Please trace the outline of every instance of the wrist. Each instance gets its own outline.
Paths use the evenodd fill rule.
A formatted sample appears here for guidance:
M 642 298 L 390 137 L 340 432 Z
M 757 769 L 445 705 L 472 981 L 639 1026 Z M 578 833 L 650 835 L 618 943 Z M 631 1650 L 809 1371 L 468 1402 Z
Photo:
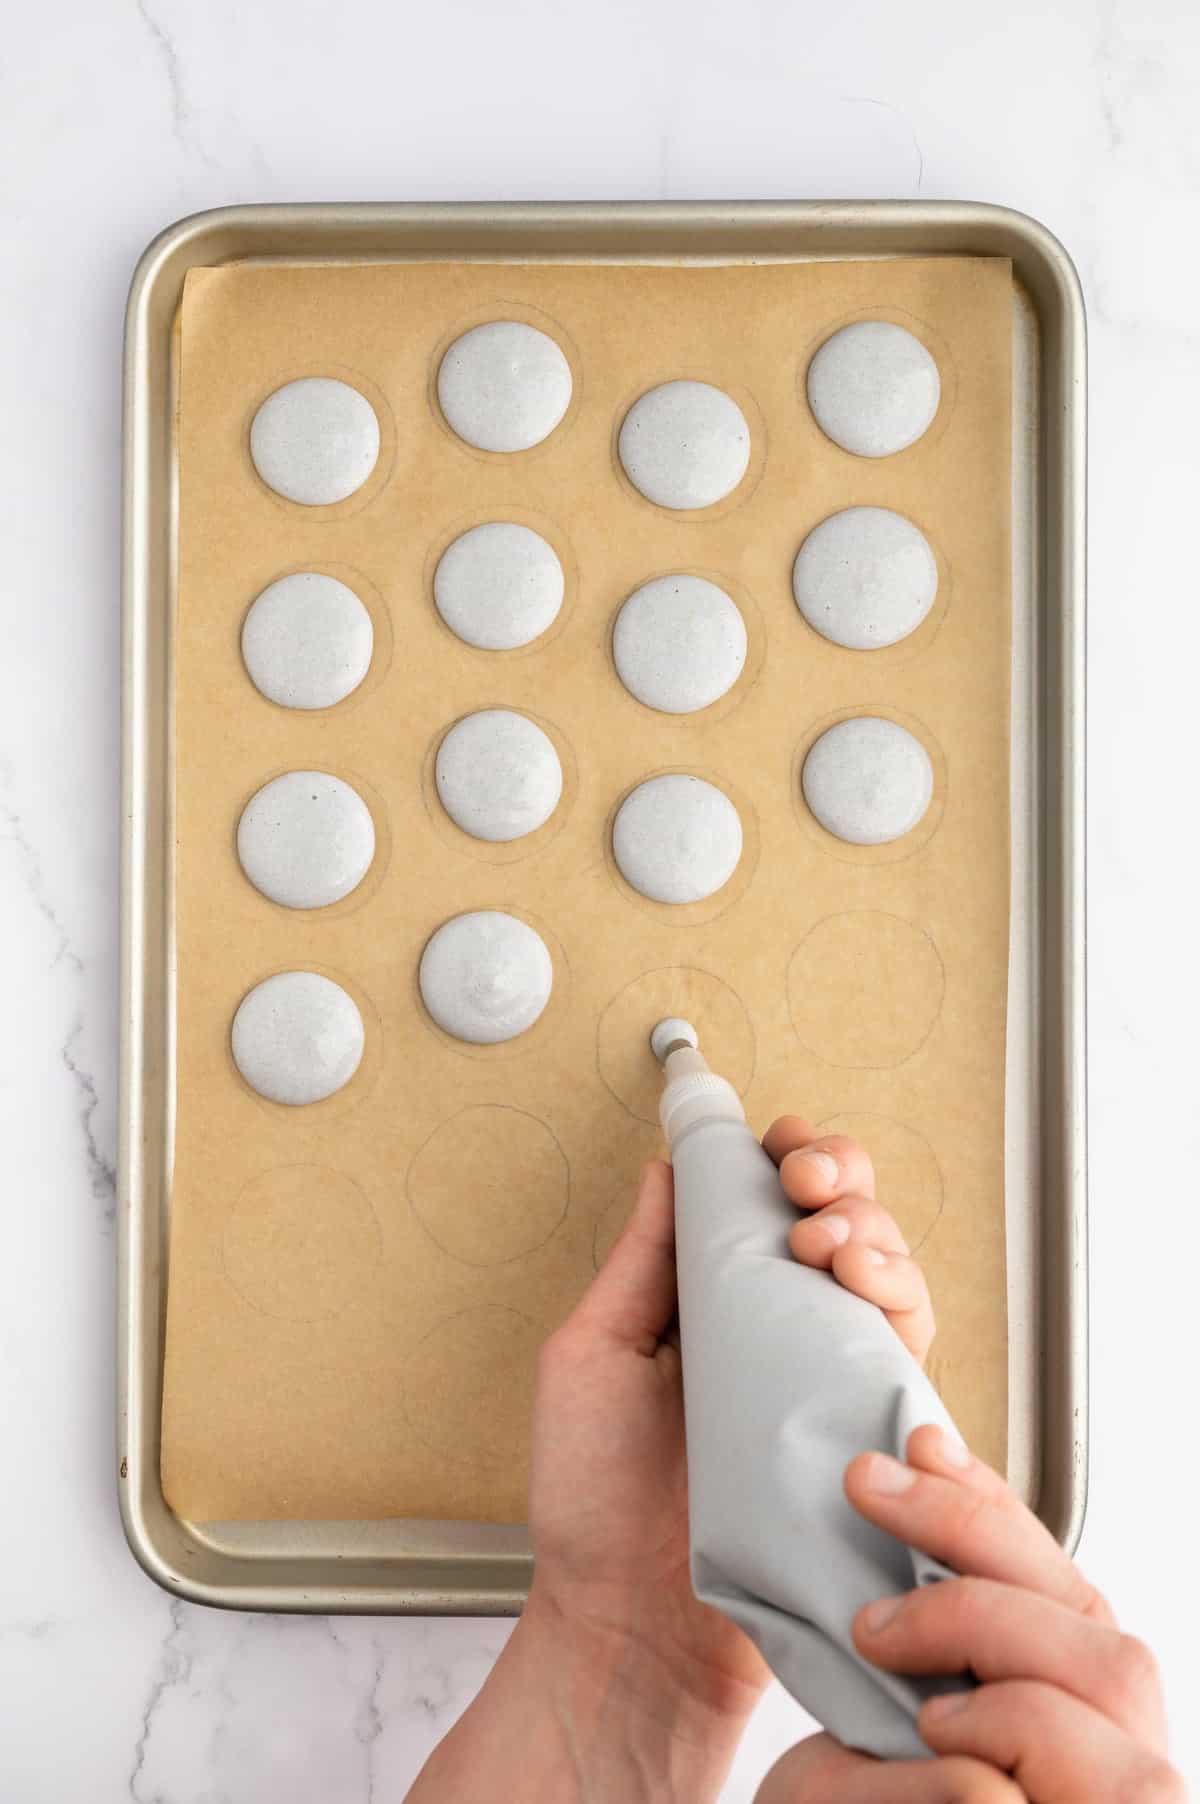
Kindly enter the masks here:
M 410 1796 L 411 1804 L 491 1804 L 497 1795 L 520 1797 L 523 1804 L 583 1804 L 709 1804 L 718 1794 L 753 1703 L 749 1697 L 743 1709 L 722 1708 L 695 1694 L 654 1645 L 595 1619 L 570 1614 L 537 1586 L 480 1694 L 428 1762 Z
M 600 1598 L 568 1602 L 537 1582 L 513 1638 L 512 1651 L 543 1691 L 547 1709 L 569 1749 L 581 1794 L 591 1799 L 668 1804 L 675 1799 L 700 1804 L 716 1798 L 758 1694 L 758 1688 L 720 1680 L 705 1663 L 686 1652 L 686 1637 L 664 1634 L 662 1622 L 639 1625 L 636 1612 L 623 1607 L 607 1609 Z

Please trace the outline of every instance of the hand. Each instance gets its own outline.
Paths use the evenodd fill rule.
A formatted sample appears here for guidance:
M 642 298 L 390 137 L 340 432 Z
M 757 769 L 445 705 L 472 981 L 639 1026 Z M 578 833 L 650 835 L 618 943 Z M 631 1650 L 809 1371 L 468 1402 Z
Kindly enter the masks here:
M 852 1628 L 861 1655 L 887 1670 L 926 1674 L 971 1671 L 981 1681 L 977 1690 L 931 1699 L 920 1712 L 918 1730 L 937 1757 L 931 1762 L 878 1762 L 847 1750 L 827 1735 L 815 1736 L 784 1756 L 758 1792 L 762 1804 L 941 1804 L 1000 1804 L 1025 1799 L 1056 1804 L 1185 1804 L 1185 1787 L 1167 1761 L 1163 1702 L 1155 1661 L 1145 1646 L 1120 1632 L 1108 1605 L 1003 1479 L 936 1427 L 922 1427 L 909 1438 L 906 1463 L 880 1453 L 862 1454 L 846 1468 L 845 1490 L 852 1503 L 870 1522 L 942 1560 L 963 1575 L 864 1607 Z
M 590 1668 L 693 1745 L 709 1748 L 719 1778 L 770 1675 L 743 1632 L 717 1611 L 696 1601 L 690 1582 L 683 1402 L 677 1327 L 672 1172 L 661 1160 L 644 1166 L 631 1219 L 575 1311 L 542 1349 L 535 1400 L 530 1512 L 536 1574 L 526 1618 L 554 1622 L 556 1634 L 581 1648 Z
M 647 1698 L 660 1721 L 670 1720 L 689 1740 L 701 1735 L 713 1754 L 712 1772 L 723 1771 L 769 1675 L 749 1640 L 719 1612 L 697 1602 L 690 1583 L 681 1367 L 677 1341 L 672 1179 L 669 1167 L 656 1161 L 644 1169 L 632 1219 L 574 1314 L 547 1343 L 539 1366 L 530 1508 L 537 1574 L 528 1614 L 549 1617 L 588 1646 L 590 1659 L 635 1700 Z M 859 1144 L 841 1135 L 820 1138 L 798 1117 L 784 1117 L 763 1138 L 791 1200 L 821 1212 L 796 1225 L 790 1244 L 798 1261 L 831 1271 L 839 1282 L 882 1308 L 918 1359 L 925 1357 L 935 1323 L 926 1284 L 891 1217 L 874 1201 L 875 1181 L 869 1157 Z
M 506 1791 L 523 1799 L 590 1797 L 700 1804 L 715 1797 L 769 1671 L 751 1643 L 724 1615 L 696 1601 L 690 1583 L 682 1384 L 677 1332 L 672 1173 L 657 1160 L 644 1167 L 631 1219 L 581 1303 L 542 1350 L 535 1400 L 530 1509 L 536 1578 L 523 1616 L 480 1696 L 433 1756 L 410 1798 L 466 1804 Z M 875 1204 L 871 1163 L 857 1143 L 837 1136 L 817 1141 L 804 1122 L 790 1116 L 774 1124 L 764 1139 L 790 1197 L 807 1209 L 839 1203 L 850 1230 L 841 1244 L 806 1221 L 793 1231 L 793 1253 L 882 1307 L 920 1358 L 934 1333 L 927 1292 L 893 1221 Z M 836 1171 L 803 1157 L 805 1148 L 834 1160 Z
M 791 1251 L 800 1263 L 831 1271 L 841 1285 L 879 1307 L 919 1364 L 924 1362 L 935 1334 L 935 1319 L 924 1272 L 912 1257 L 895 1221 L 876 1200 L 875 1175 L 869 1155 L 859 1143 L 842 1135 L 818 1136 L 804 1119 L 786 1115 L 775 1122 L 764 1137 L 763 1145 L 779 1167 L 782 1187 L 792 1202 L 813 1213 L 797 1223 L 790 1236 Z

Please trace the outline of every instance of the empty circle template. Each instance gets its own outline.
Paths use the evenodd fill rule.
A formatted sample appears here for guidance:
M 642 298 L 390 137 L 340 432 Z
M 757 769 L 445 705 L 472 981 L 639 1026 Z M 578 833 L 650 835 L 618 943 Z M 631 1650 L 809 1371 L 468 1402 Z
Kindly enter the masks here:
M 867 650 L 889 646 L 907 637 L 924 621 L 936 597 L 938 584 L 937 561 L 922 531 L 903 515 L 881 507 L 857 506 L 832 514 L 809 533 L 796 557 L 793 570 L 793 596 L 805 620 L 826 639 L 850 649 Z
M 686 774 L 670 773 L 643 781 L 623 802 L 613 823 L 612 848 L 618 868 L 631 887 L 650 900 L 673 904 L 693 903 L 710 897 L 730 880 L 740 860 L 743 843 L 742 825 L 736 807 L 721 790 L 703 779 Z
M 923 436 L 939 410 L 941 387 L 937 363 L 921 341 L 903 327 L 884 320 L 864 320 L 842 327 L 823 343 L 809 363 L 806 389 L 810 407 L 820 429 L 835 443 L 857 456 L 876 458 L 896 454 Z
M 308 506 L 330 505 L 346 499 L 362 486 L 376 466 L 380 448 L 380 426 L 374 410 L 367 398 L 347 383 L 330 377 L 307 377 L 286 384 L 272 393 L 259 407 L 251 425 L 250 448 L 253 464 L 266 485 L 289 500 Z
M 803 765 L 802 784 L 806 804 L 823 827 L 837 838 L 856 845 L 879 845 L 897 840 L 917 826 L 926 813 L 933 795 L 933 768 L 927 751 L 914 735 L 894 721 L 872 716 L 856 716 L 838 723 L 823 733 L 810 749 Z
M 553 547 L 532 529 L 513 522 L 494 521 L 474 526 L 454 539 L 442 555 L 434 575 L 434 602 L 444 623 L 465 643 L 484 650 L 509 650 L 525 646 L 547 631 L 559 614 L 564 594 L 564 573 Z
M 483 1104 L 466 1107 L 442 1123 L 418 1151 L 408 1172 L 407 1191 L 416 1215 L 440 1249 L 469 1266 L 485 1267 L 520 1258 L 544 1244 L 560 1226 L 567 1209 L 570 1181 L 566 1158 L 546 1123 L 511 1105 Z
M 330 905 L 350 893 L 363 880 L 375 854 L 375 832 L 370 810 L 354 788 L 334 775 L 316 771 L 292 771 L 275 778 L 256 793 L 244 808 L 237 831 L 238 856 L 246 877 L 264 896 L 288 908 L 311 909 Z
M 297 572 L 278 579 L 259 594 L 245 618 L 241 641 L 243 662 L 259 693 L 282 706 L 309 711 L 334 706 L 359 687 L 369 669 L 373 651 L 373 628 L 370 614 L 352 589 L 332 576 L 318 572 Z
M 747 633 L 742 615 L 733 600 L 713 582 L 692 574 L 679 574 L 654 579 L 634 591 L 622 606 L 613 630 L 613 657 L 619 677 L 627 690 L 645 705 L 665 713 L 682 714 L 702 710 L 726 694 L 741 674 L 747 655 Z
M 544 440 L 561 421 L 571 401 L 572 388 L 570 365 L 558 344 L 547 334 L 522 322 L 503 320 L 479 325 L 457 338 L 442 358 L 437 380 L 438 399 L 444 418 L 459 438 L 473 447 L 490 452 L 511 453 L 529 449 Z
M 257 1093 L 274 1102 L 299 1106 L 323 1100 L 347 1085 L 359 1067 L 365 1043 L 363 1022 L 356 1004 L 341 986 L 320 974 L 306 971 L 287 971 L 264 980 L 245 996 L 234 1017 L 231 1038 L 233 1058 L 243 1078 Z
M 714 505 L 734 491 L 745 476 L 750 457 L 750 430 L 743 412 L 729 394 L 706 382 L 677 379 L 648 390 L 629 408 L 619 432 L 618 453 L 627 477 L 639 492 L 657 505 L 674 510 L 700 509 Z
M 476 1045 L 497 1044 L 514 1038 L 535 1024 L 551 998 L 554 967 L 542 936 L 526 923 L 502 911 L 486 910 L 461 914 L 444 923 L 428 941 L 419 964 L 419 986 L 423 1002 L 433 1020 L 452 1037 Z
M 468 715 L 452 727 L 441 742 L 435 762 L 435 781 L 441 805 L 462 830 L 481 840 L 506 843 L 533 832 L 551 817 L 561 797 L 563 780 L 559 758 L 550 737 L 527 716 L 508 710 L 491 708 Z

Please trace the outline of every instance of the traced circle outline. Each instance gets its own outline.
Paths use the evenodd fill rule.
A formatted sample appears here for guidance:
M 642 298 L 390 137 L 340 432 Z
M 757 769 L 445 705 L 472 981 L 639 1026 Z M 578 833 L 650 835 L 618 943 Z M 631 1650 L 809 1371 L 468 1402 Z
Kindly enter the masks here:
M 762 850 L 757 812 L 746 793 L 731 783 L 726 776 L 694 764 L 676 764 L 647 770 L 620 793 L 605 819 L 603 853 L 605 868 L 620 896 L 653 918 L 680 927 L 700 926 L 718 918 L 743 899 L 754 880 Z M 697 778 L 720 791 L 737 811 L 742 829 L 742 851 L 737 865 L 726 882 L 709 896 L 694 902 L 682 903 L 659 902 L 644 895 L 630 884 L 618 866 L 613 849 L 613 826 L 624 801 L 645 783 L 666 775 L 683 775 Z
M 790 802 L 802 831 L 828 856 L 842 863 L 859 866 L 900 864 L 920 854 L 941 827 L 950 795 L 949 765 L 940 743 L 922 719 L 883 702 L 863 701 L 835 711 L 810 725 L 792 752 L 789 779 Z M 854 718 L 883 718 L 905 729 L 920 742 L 929 757 L 933 772 L 933 791 L 926 812 L 914 827 L 897 839 L 873 845 L 859 845 L 840 839 L 819 822 L 809 807 L 803 791 L 803 768 L 809 753 L 818 740 L 833 727 Z
M 243 462 L 256 491 L 289 517 L 318 525 L 331 523 L 359 512 L 375 500 L 392 479 L 399 457 L 399 436 L 395 416 L 386 394 L 376 381 L 354 366 L 324 360 L 293 367 L 260 386 L 251 398 L 242 423 L 240 440 Z M 258 472 L 251 453 L 251 429 L 259 408 L 278 390 L 298 380 L 328 377 L 354 387 L 372 406 L 380 427 L 380 446 L 376 463 L 364 482 L 348 496 L 337 502 L 313 505 L 294 501 L 272 488 Z
M 228 1238 L 248 1193 L 258 1185 L 286 1173 L 306 1171 L 326 1182 L 332 1178 L 350 1187 L 361 1201 L 371 1228 L 377 1260 L 382 1258 L 384 1247 L 382 1225 L 375 1207 L 358 1181 L 342 1170 L 314 1162 L 295 1161 L 288 1165 L 272 1167 L 250 1179 L 243 1185 L 227 1214 L 220 1241 L 220 1262 L 227 1280 L 246 1306 L 270 1319 L 296 1323 L 332 1321 L 344 1314 L 354 1301 L 355 1291 L 353 1284 L 344 1301 L 336 1307 L 303 1314 L 270 1308 L 249 1294 L 231 1268 L 228 1255 Z M 368 1278 L 372 1268 L 366 1268 Z
M 910 1123 L 881 1110 L 847 1108 L 836 1111 L 815 1125 L 822 1134 L 844 1132 L 836 1124 L 847 1119 L 860 1119 L 881 1121 L 912 1135 L 927 1150 L 937 1181 L 937 1204 L 931 1219 L 920 1236 L 909 1246 L 909 1254 L 914 1257 L 926 1244 L 941 1220 L 945 1208 L 946 1192 L 945 1175 L 935 1150 L 927 1135 Z M 885 1197 L 883 1206 L 888 1209 L 889 1203 Z M 870 1155 L 869 1144 L 866 1149 Z
M 499 1269 L 529 1257 L 547 1245 L 561 1229 L 569 1211 L 571 1198 L 571 1175 L 569 1162 L 560 1142 L 550 1126 L 542 1117 L 508 1103 L 484 1102 L 465 1105 L 438 1124 L 414 1152 L 405 1174 L 405 1193 L 411 1212 L 428 1239 L 447 1257 L 474 1270 Z M 414 1195 L 414 1172 L 422 1156 L 439 1136 L 466 1115 L 476 1115 L 492 1111 L 518 1115 L 544 1131 L 562 1165 L 563 1177 L 563 1201 L 561 1210 L 554 1224 L 544 1236 L 530 1245 L 502 1258 L 481 1260 L 467 1258 L 444 1243 L 428 1223 Z
M 946 992 L 946 971 L 945 962 L 935 939 L 928 929 L 893 911 L 877 908 L 855 908 L 833 911 L 814 922 L 789 955 L 785 969 L 785 991 L 789 1019 L 797 1039 L 808 1054 L 833 1069 L 861 1071 L 894 1070 L 910 1062 L 927 1044 L 942 1015 Z M 911 931 L 916 938 L 926 943 L 935 960 L 939 979 L 938 1001 L 924 1033 L 912 1048 L 900 1058 L 883 1062 L 849 1063 L 833 1059 L 808 1039 L 797 1022 L 794 1008 L 792 971 L 800 953 L 818 931 L 833 922 L 856 917 L 870 917 L 899 923 Z
M 656 966 L 633 977 L 611 996 L 597 1017 L 595 1045 L 597 1074 L 608 1092 L 623 1110 L 634 1120 L 653 1127 L 659 1127 L 657 1109 L 650 1115 L 639 1113 L 614 1087 L 605 1072 L 601 1051 L 601 1039 L 605 1022 L 612 1009 L 634 988 L 650 979 L 680 973 L 697 976 L 715 985 L 733 998 L 744 1020 L 750 1049 L 748 1066 L 744 1078 L 733 1086 L 743 1096 L 752 1084 L 757 1065 L 757 1039 L 749 1009 L 740 993 L 725 979 L 701 966 L 683 963 Z M 649 1032 L 654 1023 L 647 1022 L 647 1045 Z
M 584 361 L 571 333 L 554 314 L 522 301 L 497 297 L 470 310 L 440 336 L 431 350 L 426 382 L 426 402 L 438 428 L 458 450 L 483 463 L 527 462 L 555 449 L 577 421 L 584 390 Z M 438 390 L 438 378 L 443 358 L 457 340 L 481 325 L 510 322 L 528 325 L 553 340 L 568 364 L 573 389 L 565 412 L 548 434 L 534 445 L 514 451 L 494 451 L 473 445 L 458 435 L 442 411 Z

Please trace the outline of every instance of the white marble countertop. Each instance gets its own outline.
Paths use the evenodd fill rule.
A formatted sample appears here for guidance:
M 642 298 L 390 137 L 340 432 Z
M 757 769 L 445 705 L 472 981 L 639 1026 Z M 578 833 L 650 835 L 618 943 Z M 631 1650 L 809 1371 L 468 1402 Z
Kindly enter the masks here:
M 485 1621 L 271 1620 L 174 1604 L 137 1570 L 120 1535 L 113 1468 L 113 1179 L 116 1070 L 119 364 L 124 291 L 137 253 L 164 223 L 202 207 L 244 200 L 919 195 L 1001 201 L 1039 216 L 1078 260 L 1090 306 L 1092 361 L 1090 696 L 1093 1467 L 1082 1561 L 1129 1626 L 1158 1649 L 1169 1686 L 1178 1763 L 1200 1778 L 1200 1730 L 1188 1680 L 1196 1608 L 1194 1447 L 1179 1437 L 1195 1411 L 1196 1350 L 1188 1335 L 1200 1272 L 1194 1034 L 1197 1009 L 1196 684 L 1200 644 L 1194 550 L 1200 477 L 1198 281 L 1200 15 L 1183 0 L 1070 0 L 988 9 L 939 0 L 820 7 L 787 0 L 445 2 L 441 7 L 310 0 L 63 0 L 15 9 L 5 23 L 1 110 L 4 253 L 0 459 L 7 630 L 0 666 L 0 1086 L 7 1236 L 0 1286 L 5 1481 L 0 1496 L 0 1797 L 58 1804 L 325 1804 L 400 1798 L 425 1753 L 482 1681 L 508 1625 Z M 760 1711 L 725 1795 L 738 1804 L 803 1720 L 777 1693 Z

